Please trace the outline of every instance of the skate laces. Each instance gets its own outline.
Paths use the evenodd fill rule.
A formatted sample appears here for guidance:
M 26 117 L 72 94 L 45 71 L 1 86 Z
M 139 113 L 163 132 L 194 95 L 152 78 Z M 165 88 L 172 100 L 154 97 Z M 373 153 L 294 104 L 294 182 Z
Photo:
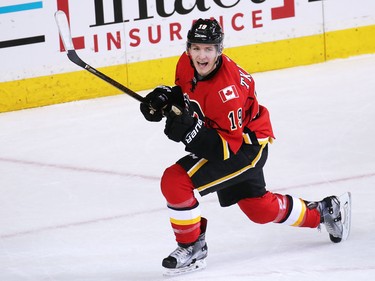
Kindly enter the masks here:
M 340 211 L 340 203 L 337 197 L 333 196 L 332 197 L 328 197 L 326 201 L 326 211 L 329 213 L 325 213 L 324 216 L 328 216 L 329 215 L 334 222 L 341 220 Z
M 189 248 L 180 247 L 180 246 L 174 250 L 174 251 L 169 255 L 180 259 L 184 259 L 192 254 L 192 251 L 193 247 L 191 246 L 187 247 Z

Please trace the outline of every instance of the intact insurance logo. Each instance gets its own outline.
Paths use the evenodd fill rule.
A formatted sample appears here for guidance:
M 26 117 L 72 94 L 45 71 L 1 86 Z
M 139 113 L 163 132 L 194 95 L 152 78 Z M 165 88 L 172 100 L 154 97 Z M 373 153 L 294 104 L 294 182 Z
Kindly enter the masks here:
M 168 0 L 135 0 L 130 5 L 128 1 L 122 0 L 93 0 L 94 10 L 89 12 L 95 14 L 95 22 L 89 24 L 90 32 L 73 38 L 74 45 L 77 50 L 89 47 L 96 53 L 103 50 L 107 51 L 129 47 L 134 48 L 138 47 L 145 43 L 155 45 L 163 41 L 167 41 L 171 42 L 184 40 L 187 29 L 191 26 L 190 21 L 188 26 L 184 26 L 178 21 L 164 22 L 162 26 L 156 19 L 167 19 L 173 16 L 187 16 L 192 12 L 200 11 L 202 17 L 210 17 L 210 11 L 213 7 L 222 10 L 222 15 L 216 16 L 225 32 L 241 32 L 264 27 L 263 20 L 263 12 L 267 12 L 271 14 L 271 21 L 295 17 L 295 12 L 296 0 L 290 0 L 278 1 L 270 11 L 263 11 L 260 4 L 270 0 L 176 0 L 172 1 Z M 75 1 L 63 0 L 57 0 L 58 9 L 64 11 L 68 17 L 68 21 L 78 15 L 69 12 L 69 4 L 74 5 Z M 124 32 L 124 28 L 119 25 L 115 32 L 112 27 L 110 32 L 105 33 L 102 28 L 94 30 L 95 28 L 107 25 L 119 24 L 130 23 L 132 27 Z M 240 12 L 236 12 L 236 6 L 245 2 L 250 4 L 247 14 Z M 130 18 L 124 18 L 123 8 L 126 6 L 127 9 L 133 9 L 127 14 L 132 14 Z M 111 18 L 105 17 L 104 10 L 112 10 L 113 14 Z M 60 40 L 60 51 L 65 50 Z M 247 25 L 244 24 L 244 18 L 249 18 Z M 308 2 L 317 0 L 303 0 Z M 101 30 L 99 33 L 95 30 Z
M 1 17 L 5 15 L 12 14 L 15 18 L 18 16 L 22 16 L 26 11 L 42 9 L 43 7 L 43 1 L 36 1 L 34 2 L 28 2 L 12 5 L 3 6 L 0 2 L 0 25 L 1 23 Z M 3 41 L 0 41 L 0 48 L 7 48 L 25 45 L 45 42 L 45 35 L 41 35 L 37 33 L 33 34 L 30 34 L 30 36 L 20 38 L 12 39 L 2 38 Z M 21 26 L 15 26 L 15 29 L 19 28 L 20 29 L 24 28 Z
M 217 16 L 224 30 L 228 30 L 231 32 L 239 32 L 246 29 L 264 28 L 264 24 L 262 20 L 262 15 L 265 11 L 260 8 L 262 3 L 267 2 L 272 0 L 235 0 L 231 1 L 217 0 L 200 0 L 190 1 L 193 5 L 188 6 L 184 0 L 176 0 L 172 2 L 169 0 L 133 0 L 132 7 L 136 6 L 138 10 L 134 10 L 132 18 L 124 18 L 123 9 L 130 2 L 123 0 L 92 0 L 94 5 L 94 10 L 87 12 L 95 14 L 95 22 L 89 23 L 87 27 L 91 29 L 90 35 L 84 34 L 73 38 L 73 42 L 76 49 L 84 49 L 89 47 L 95 52 L 99 52 L 100 46 L 99 42 L 106 41 L 105 48 L 108 52 L 113 49 L 121 49 L 125 45 L 135 48 L 140 46 L 146 40 L 152 44 L 157 44 L 166 37 L 168 41 L 184 40 L 185 34 L 181 34 L 183 28 L 179 22 L 170 22 L 168 25 L 169 34 L 162 34 L 161 25 L 153 23 L 143 29 L 136 27 L 129 30 L 127 34 L 123 35 L 123 29 L 119 26 L 118 31 L 105 33 L 95 32 L 95 28 L 101 26 L 131 22 L 150 21 L 156 18 L 168 18 L 176 14 L 183 16 L 198 10 L 208 16 L 212 7 L 216 6 L 220 8 L 226 16 Z M 33 10 L 39 10 L 43 9 L 43 1 L 23 2 L 11 5 L 0 5 L 0 25 L 1 23 L 1 17 L 10 14 L 14 18 L 15 26 L 15 32 L 9 35 L 17 34 L 17 29 L 23 30 L 23 26 L 17 26 L 17 17 L 23 17 L 26 12 Z M 0 48 L 8 48 L 31 44 L 41 43 L 45 42 L 45 35 L 38 34 L 37 31 L 31 31 L 30 36 L 19 38 L 0 38 Z M 296 17 L 295 9 L 297 0 L 284 0 L 270 10 L 272 21 L 282 19 Z M 242 19 L 248 15 L 239 12 L 229 15 L 223 11 L 233 9 L 242 1 L 246 1 L 253 4 L 253 8 L 250 12 L 251 21 L 250 26 L 245 26 Z M 80 16 L 70 13 L 69 4 L 73 5 L 78 3 L 76 1 L 62 0 L 56 0 L 57 10 L 63 10 L 68 16 L 69 21 L 71 17 Z M 104 9 L 113 9 L 113 19 L 106 19 L 104 15 Z M 321 0 L 303 0 L 307 2 L 323 1 Z M 60 40 L 60 50 L 64 52 L 62 43 Z M 150 7 L 154 7 L 152 12 Z M 229 21 L 229 25 L 224 23 Z

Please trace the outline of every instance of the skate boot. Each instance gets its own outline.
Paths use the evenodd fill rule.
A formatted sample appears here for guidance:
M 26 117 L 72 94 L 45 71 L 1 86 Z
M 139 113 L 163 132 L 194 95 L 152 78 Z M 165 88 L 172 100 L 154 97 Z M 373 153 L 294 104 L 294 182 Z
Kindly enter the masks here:
M 321 223 L 325 225 L 327 231 L 332 242 L 337 243 L 347 239 L 349 235 L 351 226 L 351 192 L 347 192 L 338 197 L 336 196 L 330 196 L 325 198 L 321 201 L 317 202 L 311 202 L 307 205 L 310 210 L 315 208 L 320 212 L 321 216 Z
M 205 258 L 207 257 L 208 249 L 207 245 L 205 241 L 205 233 L 207 221 L 205 218 L 202 218 L 201 223 L 201 233 L 197 241 L 193 243 L 189 244 L 181 244 L 179 243 L 177 248 L 167 257 L 163 259 L 162 265 L 166 270 L 163 275 L 176 275 L 198 270 L 206 268 Z
M 341 214 L 340 209 L 340 202 L 337 196 L 330 196 L 325 198 L 319 202 L 317 208 L 321 215 L 321 223 L 324 224 L 332 242 L 336 243 L 341 242 L 343 234 L 343 227 Z

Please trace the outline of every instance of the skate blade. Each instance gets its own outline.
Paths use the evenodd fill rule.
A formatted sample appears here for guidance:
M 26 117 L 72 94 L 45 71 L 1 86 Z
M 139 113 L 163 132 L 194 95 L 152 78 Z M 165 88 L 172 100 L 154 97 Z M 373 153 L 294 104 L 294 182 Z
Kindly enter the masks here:
M 165 276 L 173 276 L 190 273 L 193 272 L 200 270 L 202 270 L 207 267 L 206 261 L 205 259 L 201 259 L 190 265 L 182 268 L 172 269 L 166 269 L 164 273 L 162 274 Z
M 339 243 L 339 242 L 347 240 L 350 233 L 351 223 L 351 192 L 347 192 L 338 197 L 338 198 L 340 202 L 340 206 L 341 220 L 343 228 L 342 238 L 335 237 L 330 234 L 329 236 L 331 241 L 334 243 Z
M 351 194 L 352 193 L 348 192 L 339 197 L 340 203 L 340 210 L 342 219 L 343 227 L 343 234 L 342 239 L 343 241 L 348 239 L 350 233 L 351 223 Z

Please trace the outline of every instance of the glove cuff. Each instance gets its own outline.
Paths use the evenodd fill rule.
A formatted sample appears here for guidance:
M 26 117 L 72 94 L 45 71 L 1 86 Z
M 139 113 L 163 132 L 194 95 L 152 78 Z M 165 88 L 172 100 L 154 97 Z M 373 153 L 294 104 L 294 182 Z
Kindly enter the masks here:
M 183 143 L 187 146 L 193 142 L 204 127 L 204 124 L 202 120 L 198 119 L 197 118 L 195 123 L 182 140 Z

